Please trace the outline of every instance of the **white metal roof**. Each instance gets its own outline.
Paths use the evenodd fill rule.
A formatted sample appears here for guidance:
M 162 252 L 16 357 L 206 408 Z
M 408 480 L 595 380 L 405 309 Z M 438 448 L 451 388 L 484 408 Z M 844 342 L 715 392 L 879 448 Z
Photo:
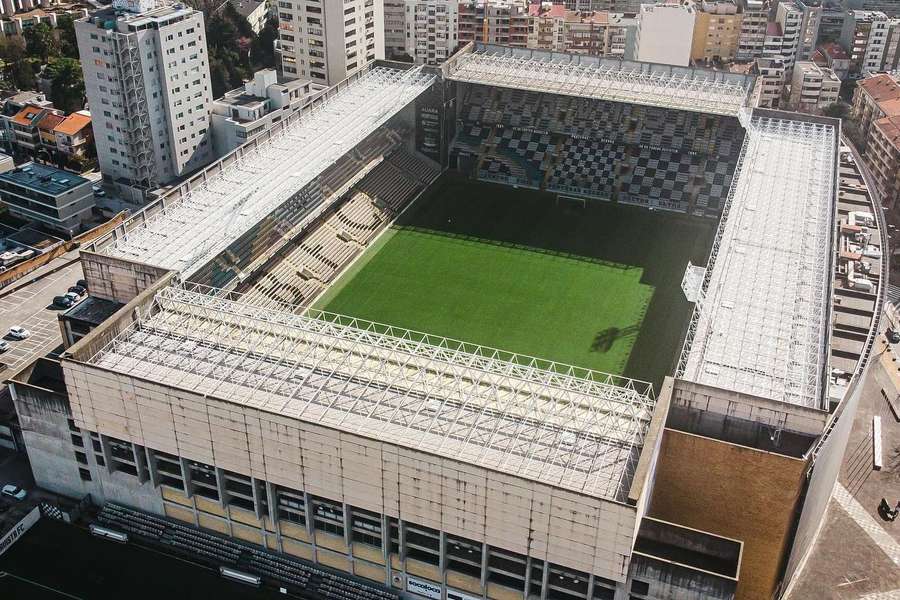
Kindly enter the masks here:
M 748 128 L 742 157 L 714 245 L 703 289 L 695 310 L 677 374 L 683 379 L 809 407 L 823 408 L 822 378 L 826 370 L 828 333 L 835 177 L 836 132 L 834 126 L 807 121 L 754 117 Z
M 102 250 L 106 254 L 179 271 L 188 277 L 296 193 L 431 85 L 435 78 L 418 68 L 406 71 L 377 67 L 328 97 L 277 134 L 174 202 Z
M 737 116 L 745 104 L 752 81 L 751 77 L 734 73 L 560 53 L 478 44 L 458 54 L 445 64 L 446 77 L 458 81 L 526 90 L 716 114 Z
M 320 314 L 315 318 L 243 303 L 231 293 L 226 300 L 218 291 L 195 287 L 168 287 L 156 294 L 153 313 L 120 334 L 89 361 L 101 367 L 291 417 L 512 474 L 583 493 L 621 501 L 626 497 L 655 405 L 650 384 L 336 315 Z

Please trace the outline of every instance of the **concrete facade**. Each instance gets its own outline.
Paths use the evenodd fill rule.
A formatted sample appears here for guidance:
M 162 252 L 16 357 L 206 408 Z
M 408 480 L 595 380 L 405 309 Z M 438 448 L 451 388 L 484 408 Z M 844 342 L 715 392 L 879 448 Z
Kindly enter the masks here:
M 370 60 L 385 59 L 384 3 L 371 0 L 351 0 L 341 3 L 318 0 L 298 0 L 294 2 L 283 2 L 278 9 L 282 70 L 284 77 L 290 79 L 308 79 L 331 87 L 360 71 Z
M 637 17 L 636 60 L 643 62 L 649 62 L 681 66 L 686 66 L 690 63 L 693 35 L 697 11 L 693 4 L 676 4 L 642 5 Z
M 167 7 L 139 14 L 102 11 L 76 23 L 76 32 L 84 75 L 86 94 L 92 110 L 93 127 L 100 168 L 106 183 L 117 186 L 123 196 L 142 199 L 151 188 L 169 183 L 207 164 L 213 157 L 210 124 L 211 91 L 203 14 L 187 7 L 175 8 Z

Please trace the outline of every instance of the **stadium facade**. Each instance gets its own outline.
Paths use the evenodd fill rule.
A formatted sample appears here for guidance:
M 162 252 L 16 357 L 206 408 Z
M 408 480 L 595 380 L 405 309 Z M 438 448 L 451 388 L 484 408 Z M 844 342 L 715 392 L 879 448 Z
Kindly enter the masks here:
M 471 44 L 438 69 L 379 62 L 316 99 L 295 116 L 210 167 L 81 253 L 91 296 L 87 304 L 60 317 L 68 348 L 59 361 L 42 359 L 13 377 L 13 392 L 35 478 L 41 486 L 74 497 L 90 494 L 106 523 L 155 539 L 181 522 L 320 567 L 340 578 L 339 592 L 461 600 L 476 598 L 764 598 L 779 594 L 812 545 L 841 461 L 880 311 L 879 269 L 871 270 L 869 291 L 835 289 L 839 255 L 847 249 L 838 197 L 839 120 L 747 108 L 754 79 L 734 74 Z M 347 317 L 306 309 L 400 212 L 448 168 L 488 181 L 555 192 L 561 196 L 632 204 L 720 222 L 707 267 L 685 278 L 686 294 L 697 302 L 672 374 L 661 386 Z M 834 296 L 871 302 L 872 309 L 856 311 L 858 348 L 836 352 Z M 877 233 L 882 221 L 871 207 L 869 228 Z M 208 545 L 214 555 L 234 541 Z

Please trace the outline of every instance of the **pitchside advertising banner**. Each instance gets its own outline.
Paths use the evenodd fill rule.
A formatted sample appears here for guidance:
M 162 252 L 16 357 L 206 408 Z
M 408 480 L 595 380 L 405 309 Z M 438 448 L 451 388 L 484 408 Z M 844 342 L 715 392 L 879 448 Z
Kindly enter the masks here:
M 36 506 L 8 532 L 0 539 L 0 555 L 4 554 L 14 543 L 38 521 L 40 517 L 40 509 Z
M 434 582 L 407 576 L 407 591 L 434 600 L 441 600 L 441 586 Z M 447 588 L 447 600 L 482 600 L 480 596 L 475 596 Z

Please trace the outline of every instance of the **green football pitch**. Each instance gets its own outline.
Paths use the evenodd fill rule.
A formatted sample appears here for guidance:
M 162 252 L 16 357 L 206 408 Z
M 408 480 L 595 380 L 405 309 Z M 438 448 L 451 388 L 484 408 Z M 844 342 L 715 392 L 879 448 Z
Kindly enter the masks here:
M 604 202 L 557 202 L 554 195 L 476 182 L 445 176 L 395 223 L 318 301 L 315 308 L 500 349 L 659 383 L 672 366 L 692 308 L 679 288 L 687 260 L 704 265 L 714 231 L 713 224 Z

